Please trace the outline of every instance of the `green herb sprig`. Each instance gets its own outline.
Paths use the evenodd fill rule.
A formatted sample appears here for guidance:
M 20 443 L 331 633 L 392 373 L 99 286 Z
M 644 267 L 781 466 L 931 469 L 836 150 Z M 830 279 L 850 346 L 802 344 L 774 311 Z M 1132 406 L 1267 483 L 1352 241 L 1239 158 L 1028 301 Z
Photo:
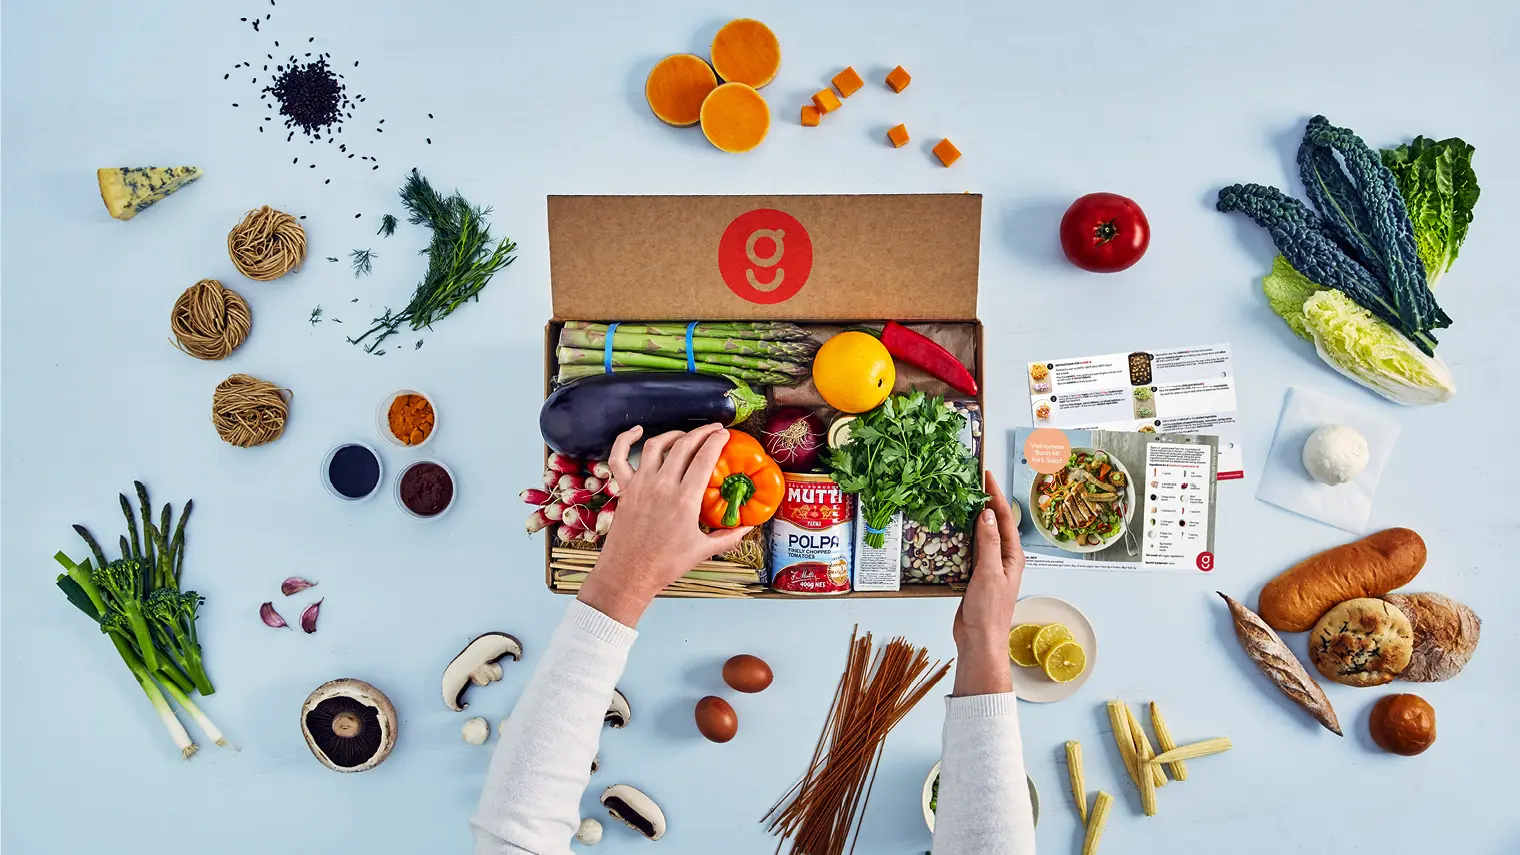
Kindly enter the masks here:
M 384 312 L 364 334 L 348 340 L 357 346 L 378 333 L 364 348 L 371 353 L 387 338 L 397 333 L 403 324 L 417 331 L 447 316 L 467 301 L 476 299 L 493 275 L 515 260 L 516 243 L 503 238 L 492 248 L 492 238 L 486 216 L 491 209 L 474 206 L 456 192 L 449 196 L 441 195 L 415 168 L 408 176 L 399 194 L 411 224 L 427 225 L 432 231 L 431 244 L 421 253 L 428 257 L 428 268 L 407 306 L 399 312 Z
M 944 399 L 916 392 L 890 397 L 879 407 L 861 416 L 850 428 L 848 443 L 830 452 L 827 462 L 842 490 L 860 498 L 863 519 L 871 529 L 885 529 L 897 512 L 933 531 L 947 523 L 962 530 L 987 501 L 976 461 L 959 439 L 966 417 L 944 403 Z M 875 549 L 884 546 L 884 534 L 867 533 L 864 541 Z

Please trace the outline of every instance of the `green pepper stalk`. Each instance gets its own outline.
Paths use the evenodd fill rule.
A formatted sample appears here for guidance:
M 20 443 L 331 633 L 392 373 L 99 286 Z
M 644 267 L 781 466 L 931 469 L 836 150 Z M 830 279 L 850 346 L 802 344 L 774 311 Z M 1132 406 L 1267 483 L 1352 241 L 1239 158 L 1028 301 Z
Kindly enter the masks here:
M 726 528 L 733 528 L 739 525 L 741 507 L 755 494 L 755 485 L 750 476 L 744 473 L 734 473 L 726 477 L 720 486 L 719 493 L 728 504 L 722 519 L 722 525 Z
M 106 566 L 94 568 L 91 579 L 104 597 L 108 606 L 108 613 L 120 613 L 126 620 L 131 634 L 142 657 L 144 666 L 150 671 L 157 671 L 160 666 L 160 660 L 155 649 L 152 634 L 142 610 L 143 586 L 143 563 L 129 558 L 110 562 Z
M 194 591 L 181 592 L 166 588 L 159 588 L 150 594 L 144 606 L 144 613 L 151 625 L 157 646 L 187 675 L 197 691 L 206 696 L 213 694 L 215 690 L 203 668 L 196 630 L 196 611 L 205 600 Z

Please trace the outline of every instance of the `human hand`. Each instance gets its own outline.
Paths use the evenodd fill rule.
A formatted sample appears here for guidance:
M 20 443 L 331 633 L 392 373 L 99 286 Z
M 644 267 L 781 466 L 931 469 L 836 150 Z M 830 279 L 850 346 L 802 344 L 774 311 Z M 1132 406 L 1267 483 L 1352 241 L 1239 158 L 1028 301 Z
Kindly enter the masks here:
M 975 523 L 977 559 L 971 579 L 954 619 L 953 634 L 958 650 L 954 695 L 959 696 L 1011 692 L 1011 667 L 1007 652 L 1007 641 L 1025 563 L 1013 510 L 990 472 L 984 472 L 984 488 L 990 497 L 987 507 L 978 516 Z
M 701 562 L 736 546 L 751 527 L 743 527 L 706 534 L 697 527 L 702 497 L 729 436 L 721 425 L 710 424 L 689 432 L 671 431 L 646 441 L 638 470 L 632 468 L 627 458 L 632 445 L 642 437 L 642 427 L 634 427 L 616 438 L 608 464 L 621 489 L 613 521 L 595 567 L 582 586 L 578 599 L 627 626 L 633 627 L 657 593 Z

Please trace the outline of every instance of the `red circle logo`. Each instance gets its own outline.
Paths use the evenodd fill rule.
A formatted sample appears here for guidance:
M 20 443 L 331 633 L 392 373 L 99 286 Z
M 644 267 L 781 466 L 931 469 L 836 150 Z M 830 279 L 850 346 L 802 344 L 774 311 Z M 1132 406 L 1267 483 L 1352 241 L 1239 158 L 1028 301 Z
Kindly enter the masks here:
M 1196 563 L 1199 570 L 1206 572 L 1212 571 L 1214 564 L 1214 557 L 1211 552 L 1204 551 L 1197 556 Z
M 729 224 L 722 235 L 718 249 L 718 263 L 720 274 L 729 289 L 744 300 L 759 304 L 777 304 L 795 296 L 807 281 L 813 262 L 813 249 L 809 235 L 798 220 L 783 211 L 772 209 L 757 209 L 742 214 Z

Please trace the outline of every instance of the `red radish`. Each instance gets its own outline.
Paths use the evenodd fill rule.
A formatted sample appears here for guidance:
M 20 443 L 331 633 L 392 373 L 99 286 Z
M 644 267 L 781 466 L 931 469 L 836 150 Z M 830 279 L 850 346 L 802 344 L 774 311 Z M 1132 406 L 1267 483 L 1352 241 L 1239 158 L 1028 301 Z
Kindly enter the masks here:
M 572 545 L 580 535 L 578 531 L 562 524 L 556 528 L 554 532 L 555 539 L 562 545 Z
M 611 478 L 611 470 L 608 461 L 593 461 L 589 469 L 590 473 L 594 476 L 605 481 Z
M 614 516 L 614 509 L 605 505 L 599 512 L 596 519 L 595 533 L 599 535 L 605 535 L 609 532 Z
M 547 469 L 543 474 L 542 479 L 542 486 L 547 490 L 552 490 L 557 487 L 561 474 L 551 469 Z
M 575 529 L 586 530 L 593 528 L 594 522 L 587 508 L 582 505 L 572 505 L 566 508 L 562 516 L 562 523 Z
M 621 486 L 615 478 L 608 478 L 604 486 L 604 492 L 611 497 L 618 497 L 621 493 Z
M 584 489 L 585 485 L 585 477 L 577 474 L 564 474 L 559 477 L 556 485 L 561 493 L 568 490 L 577 489 Z
M 761 433 L 761 441 L 766 451 L 784 471 L 799 472 L 811 470 L 818 465 L 820 452 L 826 443 L 826 434 L 818 418 L 809 410 L 794 407 L 778 409 L 768 416 Z
M 618 498 L 612 498 L 605 501 L 599 510 L 615 511 L 618 504 Z
M 538 489 L 527 489 L 520 492 L 519 497 L 527 504 L 542 506 L 550 502 L 552 497 L 546 490 Z
M 600 493 L 606 482 L 602 478 L 592 475 L 585 478 L 585 488 L 593 494 Z
M 528 517 L 526 521 L 526 531 L 530 534 L 538 532 L 551 524 L 551 520 L 547 516 L 544 509 L 540 508 L 533 511 Z
M 595 497 L 594 493 L 587 489 L 571 489 L 558 492 L 558 497 L 560 501 L 567 505 L 586 505 L 591 503 Z
M 583 471 L 581 462 L 557 451 L 547 456 L 547 468 L 561 474 L 577 474 Z
M 547 519 L 553 522 L 557 522 L 562 519 L 562 515 L 566 507 L 565 503 L 556 500 L 550 502 L 541 509 Z

